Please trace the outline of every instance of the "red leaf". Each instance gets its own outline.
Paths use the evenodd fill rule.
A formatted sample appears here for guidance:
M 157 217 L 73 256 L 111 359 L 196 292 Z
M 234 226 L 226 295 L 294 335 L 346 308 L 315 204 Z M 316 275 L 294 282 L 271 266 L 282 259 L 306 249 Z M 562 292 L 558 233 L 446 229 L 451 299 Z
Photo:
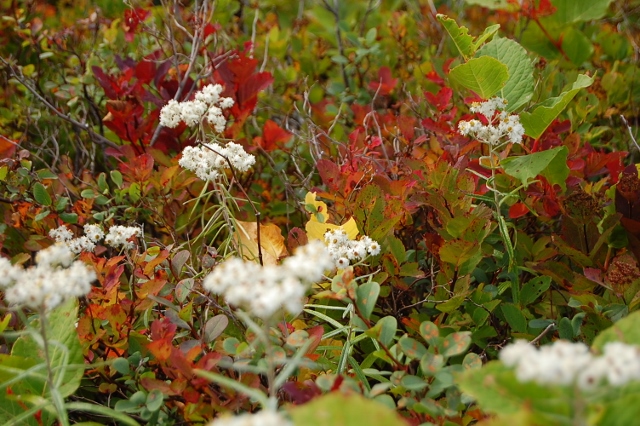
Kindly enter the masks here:
M 154 62 L 142 60 L 135 66 L 135 75 L 139 81 L 139 84 L 147 84 L 154 79 L 156 70 L 156 66 Z
M 143 182 L 149 179 L 153 170 L 154 160 L 150 154 L 142 154 L 132 159 L 130 164 L 124 163 L 120 163 L 119 167 L 126 180 L 137 182 Z
M 369 83 L 369 88 L 377 92 L 380 96 L 385 96 L 391 93 L 397 84 L 398 79 L 392 78 L 391 71 L 389 67 L 384 66 L 379 69 L 377 81 L 373 81 Z
M 293 135 L 280 127 L 273 120 L 267 120 L 263 128 L 263 135 L 254 139 L 262 148 L 269 152 L 282 147 L 282 144 L 286 143 Z
M 149 17 L 151 13 L 150 11 L 140 8 L 133 9 L 127 9 L 124 14 L 123 26 L 125 30 L 125 40 L 129 42 L 133 41 L 136 31 L 140 23 Z
M 105 73 L 100 67 L 96 66 L 92 66 L 92 70 L 94 74 L 94 76 L 105 92 L 106 95 L 111 99 L 117 99 L 120 91 L 118 85 L 114 82 L 112 78 Z
M 425 92 L 424 94 L 428 102 L 432 105 L 436 107 L 439 111 L 443 111 L 449 107 L 452 98 L 453 90 L 447 87 L 442 87 L 436 95 L 429 92 Z
M 509 218 L 514 219 L 519 218 L 525 215 L 529 212 L 529 210 L 524 203 L 520 202 L 516 203 L 510 207 L 509 212 Z
M 0 159 L 5 159 L 13 157 L 19 144 L 19 143 L 7 138 L 4 136 L 0 135 Z

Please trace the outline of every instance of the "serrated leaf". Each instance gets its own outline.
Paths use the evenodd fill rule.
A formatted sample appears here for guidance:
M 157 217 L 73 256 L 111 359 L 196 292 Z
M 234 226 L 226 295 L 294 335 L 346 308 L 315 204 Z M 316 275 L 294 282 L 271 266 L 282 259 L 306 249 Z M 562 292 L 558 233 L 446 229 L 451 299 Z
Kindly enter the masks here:
M 219 314 L 209 319 L 205 325 L 204 334 L 204 341 L 208 343 L 213 341 L 221 335 L 227 327 L 229 323 L 227 316 L 223 314 Z
M 360 312 L 364 317 L 364 318 L 369 319 L 372 313 L 379 295 L 380 291 L 380 286 L 376 281 L 372 281 L 363 284 L 359 286 L 356 290 L 356 304 Z
M 512 112 L 528 102 L 532 98 L 534 90 L 533 66 L 526 51 L 520 44 L 513 40 L 504 38 L 495 38 L 481 48 L 476 53 L 477 56 L 491 56 L 507 66 L 509 77 L 501 92 L 501 96 L 508 101 L 507 107 L 507 111 Z
M 523 185 L 527 186 L 530 179 L 534 179 L 537 175 L 542 175 L 552 184 L 558 184 L 563 190 L 566 190 L 566 180 L 569 175 L 569 170 L 567 163 L 568 149 L 564 146 L 560 146 L 552 149 L 518 157 L 510 157 L 501 161 L 501 165 L 505 173 L 520 180 Z
M 488 99 L 500 91 L 505 85 L 509 78 L 509 74 L 507 66 L 495 58 L 488 56 L 483 56 L 479 58 L 474 58 L 463 64 L 457 66 L 450 71 L 449 76 L 451 81 L 461 86 L 474 92 L 484 99 Z
M 460 53 L 466 61 L 472 57 L 479 46 L 490 37 L 499 29 L 500 25 L 494 25 L 487 27 L 483 33 L 475 40 L 472 36 L 468 34 L 468 29 L 465 27 L 459 27 L 456 21 L 446 16 L 439 13 L 436 17 L 443 26 L 453 41 Z
M 36 182 L 34 185 L 32 190 L 34 198 L 38 203 L 44 206 L 49 206 L 52 204 L 52 200 L 45 187 L 42 183 Z
M 580 74 L 569 90 L 556 97 L 548 99 L 536 107 L 532 113 L 524 112 L 520 112 L 520 121 L 525 129 L 525 134 L 535 139 L 539 138 L 553 121 L 565 108 L 568 104 L 582 88 L 588 87 L 594 82 L 594 77 L 589 77 L 583 74 Z

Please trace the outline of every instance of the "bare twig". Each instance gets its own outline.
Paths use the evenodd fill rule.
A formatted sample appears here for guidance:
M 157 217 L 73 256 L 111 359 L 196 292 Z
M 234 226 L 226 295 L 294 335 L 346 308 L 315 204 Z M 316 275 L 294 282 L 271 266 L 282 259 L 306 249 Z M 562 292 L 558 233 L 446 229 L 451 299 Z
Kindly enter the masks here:
M 531 345 L 535 345 L 550 331 L 556 328 L 556 324 L 552 322 L 552 323 L 547 326 L 537 337 L 530 342 Z
M 1 56 L 0 60 L 9 71 L 10 75 L 14 78 L 51 111 L 62 119 L 68 122 L 89 134 L 94 142 L 114 148 L 119 148 L 116 144 L 100 134 L 95 132 L 88 124 L 79 122 L 68 115 L 63 113 L 54 105 L 36 90 L 24 77 L 21 72 L 18 71 Z

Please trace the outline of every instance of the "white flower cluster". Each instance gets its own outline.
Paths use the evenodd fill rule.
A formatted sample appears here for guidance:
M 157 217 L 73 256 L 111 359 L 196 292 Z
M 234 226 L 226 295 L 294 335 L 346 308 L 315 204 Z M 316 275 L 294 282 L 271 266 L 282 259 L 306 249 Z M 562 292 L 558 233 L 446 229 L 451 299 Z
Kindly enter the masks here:
M 379 254 L 381 249 L 379 244 L 368 236 L 364 236 L 359 240 L 351 240 L 343 228 L 339 228 L 325 233 L 324 236 L 328 251 L 332 258 L 335 266 L 339 269 L 343 269 L 350 265 L 350 261 L 359 261 L 365 259 L 368 255 L 375 256 Z
M 84 251 L 92 252 L 98 242 L 104 238 L 106 244 L 116 248 L 132 249 L 136 245 L 130 240 L 135 236 L 141 236 L 141 229 L 138 227 L 112 226 L 106 236 L 100 225 L 94 224 L 85 224 L 84 229 L 85 235 L 74 239 L 73 233 L 63 225 L 58 228 L 50 230 L 49 234 L 56 242 L 65 244 L 73 253 L 80 253 Z
M 508 105 L 504 98 L 495 97 L 485 102 L 473 104 L 470 109 L 473 112 L 481 114 L 489 121 L 489 125 L 485 125 L 480 121 L 475 119 L 468 121 L 460 121 L 458 125 L 459 132 L 463 135 L 469 135 L 473 136 L 482 142 L 495 146 L 503 144 L 502 138 L 506 137 L 508 142 L 519 144 L 521 143 L 525 131 L 519 120 L 519 116 L 515 114 L 510 115 L 505 111 L 501 111 Z M 497 115 L 496 110 L 501 110 Z
M 581 390 L 590 390 L 606 383 L 612 386 L 621 386 L 631 381 L 640 380 L 640 347 L 617 342 L 612 342 L 605 345 L 602 356 L 594 356 L 585 344 L 558 340 L 551 345 L 543 346 L 539 350 L 524 340 L 519 340 L 507 346 L 500 353 L 500 359 L 506 366 L 515 367 L 518 380 L 522 382 L 534 381 L 542 385 L 569 385 L 576 384 Z
M 47 310 L 54 308 L 69 298 L 81 297 L 89 293 L 91 289 L 91 282 L 97 278 L 95 272 L 87 267 L 82 261 L 74 261 L 74 255 L 68 246 L 58 243 L 38 252 L 36 256 L 37 265 L 26 269 L 13 265 L 6 258 L 0 258 L 0 289 L 4 289 L 6 301 L 14 305 L 21 305 L 36 309 L 43 308 Z
M 270 410 L 263 410 L 254 414 L 243 414 L 238 416 L 222 417 L 211 422 L 206 426 L 293 426 L 293 423 L 278 412 Z
M 230 108 L 234 103 L 233 99 L 225 97 L 219 97 L 223 90 L 222 86 L 218 84 L 212 85 L 211 84 L 201 88 L 203 89 L 195 94 L 195 99 L 191 101 L 179 102 L 175 100 L 170 100 L 162 109 L 160 115 L 160 124 L 165 127 L 174 128 L 183 121 L 190 127 L 200 124 L 205 116 L 210 124 L 214 127 L 217 132 L 222 133 L 226 125 L 226 120 L 222 112 L 223 109 Z
M 204 144 L 198 147 L 193 147 L 189 146 L 185 148 L 179 161 L 179 165 L 186 169 L 193 171 L 201 179 L 205 181 L 210 180 L 216 180 L 220 175 L 220 170 L 229 168 L 229 162 L 236 169 L 242 172 L 247 171 L 255 162 L 255 158 L 252 154 L 247 154 L 242 146 L 233 142 L 229 142 L 224 146 L 214 143 Z
M 324 271 L 333 268 L 333 263 L 323 243 L 317 240 L 298 248 L 295 254 L 285 259 L 281 265 L 270 265 L 262 266 L 254 262 L 245 261 L 239 258 L 231 258 L 218 266 L 203 280 L 203 287 L 210 292 L 223 296 L 230 305 L 242 307 L 253 315 L 266 320 L 282 308 L 291 313 L 296 314 L 302 310 L 302 300 L 310 284 L 322 279 Z

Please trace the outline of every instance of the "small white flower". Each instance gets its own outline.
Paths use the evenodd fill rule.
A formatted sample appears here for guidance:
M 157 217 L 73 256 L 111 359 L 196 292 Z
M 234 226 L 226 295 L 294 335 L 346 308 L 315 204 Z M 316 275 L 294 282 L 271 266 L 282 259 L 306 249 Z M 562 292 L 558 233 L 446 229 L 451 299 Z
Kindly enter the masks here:
M 161 109 L 160 118 L 160 125 L 167 127 L 172 128 L 176 128 L 181 121 L 181 110 L 180 103 L 172 99 Z
M 108 233 L 105 238 L 105 243 L 115 248 L 119 248 L 121 247 L 128 250 L 134 248 L 135 244 L 130 240 L 134 237 L 141 236 L 142 233 L 140 227 L 128 227 L 117 225 L 111 227 Z
M 83 229 L 84 229 L 85 236 L 95 243 L 101 240 L 104 236 L 104 232 L 101 226 L 96 224 L 86 224 Z
M 72 232 L 64 225 L 61 225 L 59 228 L 53 229 L 49 231 L 49 236 L 59 243 L 64 242 L 71 240 L 74 236 Z

